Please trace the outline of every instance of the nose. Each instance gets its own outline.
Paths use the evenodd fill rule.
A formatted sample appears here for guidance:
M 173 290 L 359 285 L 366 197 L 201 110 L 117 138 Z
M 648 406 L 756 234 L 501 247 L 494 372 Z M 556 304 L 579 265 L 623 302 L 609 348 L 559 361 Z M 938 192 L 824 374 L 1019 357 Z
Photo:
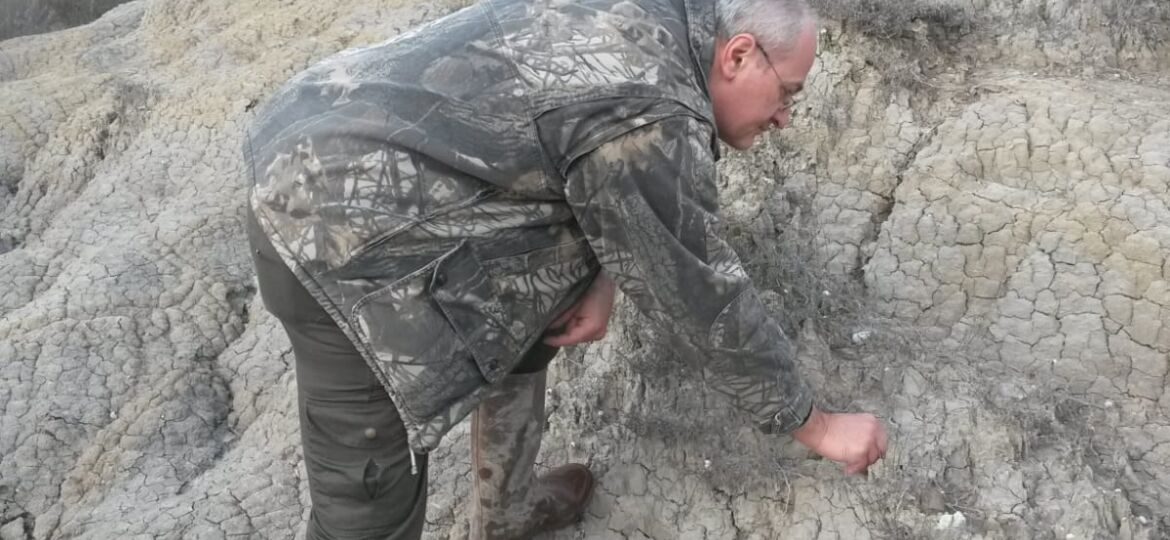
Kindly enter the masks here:
M 781 129 L 785 128 L 790 124 L 791 118 L 791 109 L 783 109 L 772 116 L 771 123 L 777 128 Z

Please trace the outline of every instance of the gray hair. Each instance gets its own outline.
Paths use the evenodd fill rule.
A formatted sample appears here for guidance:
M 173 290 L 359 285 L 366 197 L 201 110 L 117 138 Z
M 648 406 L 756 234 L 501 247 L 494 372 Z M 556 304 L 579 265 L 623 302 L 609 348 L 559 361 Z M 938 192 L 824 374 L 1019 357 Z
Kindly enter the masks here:
M 743 33 L 752 34 L 767 51 L 786 51 L 794 47 L 799 36 L 809 22 L 815 22 L 815 15 L 806 0 L 716 0 L 716 31 L 718 36 L 725 39 Z

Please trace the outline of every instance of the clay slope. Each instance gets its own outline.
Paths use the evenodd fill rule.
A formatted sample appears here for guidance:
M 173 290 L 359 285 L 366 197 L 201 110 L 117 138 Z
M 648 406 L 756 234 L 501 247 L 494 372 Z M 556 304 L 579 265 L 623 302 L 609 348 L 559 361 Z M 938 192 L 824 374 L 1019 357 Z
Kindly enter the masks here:
M 1170 395 L 1167 391 L 1170 227 L 1170 91 L 1158 72 L 1170 66 L 1170 52 L 1149 25 L 1105 26 L 1127 2 L 1068 5 L 1064 2 L 891 2 L 897 13 L 868 13 L 870 2 L 820 2 L 827 16 L 819 60 L 794 128 L 723 162 L 725 223 L 779 317 L 802 344 L 801 360 L 829 408 L 877 410 L 889 423 L 895 447 L 869 478 L 849 478 L 782 439 L 755 433 L 704 388 L 699 367 L 681 364 L 629 306 L 620 305 L 610 338 L 563 354 L 552 370 L 544 461 L 587 460 L 602 482 L 585 521 L 554 538 L 1163 538 L 1170 535 Z M 294 1 L 264 8 L 225 0 L 137 0 L 77 29 L 0 41 L 0 538 L 227 537 L 289 538 L 301 529 L 308 501 L 298 442 L 291 354 L 280 327 L 258 302 L 241 226 L 244 186 L 237 144 L 252 107 L 288 76 L 334 51 L 383 39 L 461 6 L 462 2 L 412 4 L 390 0 Z M 434 455 L 428 538 L 461 537 L 468 477 L 466 428 L 459 428 Z
M 0 13 L 3 17 L 0 21 L 0 40 L 8 39 L 13 37 L 53 31 L 90 22 L 117 5 L 125 2 L 125 0 L 0 0 Z

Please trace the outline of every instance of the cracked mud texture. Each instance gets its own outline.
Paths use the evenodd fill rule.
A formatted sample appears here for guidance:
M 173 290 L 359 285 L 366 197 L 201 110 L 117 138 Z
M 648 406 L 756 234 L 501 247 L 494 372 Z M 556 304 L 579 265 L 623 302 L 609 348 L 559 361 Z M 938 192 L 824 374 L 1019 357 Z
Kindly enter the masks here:
M 91 22 L 113 7 L 128 0 L 0 0 L 0 41 L 14 37 L 58 30 Z
M 1109 27 L 1109 3 L 1050 2 L 977 2 L 981 17 L 1013 22 L 987 30 L 917 18 L 902 33 L 878 33 L 855 23 L 826 21 L 819 58 L 794 127 L 722 162 L 725 223 L 781 320 L 801 345 L 801 363 L 829 408 L 878 411 L 892 431 L 890 455 L 866 477 L 847 477 L 785 438 L 757 434 L 705 388 L 696 370 L 678 362 L 629 305 L 620 303 L 607 340 L 564 352 L 551 371 L 543 462 L 587 461 L 601 481 L 584 521 L 550 538 L 674 539 L 869 538 L 1168 538 L 1170 530 L 1170 396 L 1166 384 L 1170 346 L 1170 84 L 1170 48 L 1147 32 Z M 140 0 L 120 5 L 88 25 L 0 42 L 0 538 L 290 538 L 300 533 L 308 502 L 297 431 L 291 352 L 279 326 L 258 301 L 241 226 L 244 188 L 237 142 L 253 106 L 289 76 L 339 49 L 378 41 L 465 5 L 464 0 L 432 3 L 296 0 L 265 8 L 221 0 Z M 469 478 L 466 424 L 435 452 L 427 538 L 461 538 Z M 892 51 L 890 63 L 875 62 L 874 51 Z

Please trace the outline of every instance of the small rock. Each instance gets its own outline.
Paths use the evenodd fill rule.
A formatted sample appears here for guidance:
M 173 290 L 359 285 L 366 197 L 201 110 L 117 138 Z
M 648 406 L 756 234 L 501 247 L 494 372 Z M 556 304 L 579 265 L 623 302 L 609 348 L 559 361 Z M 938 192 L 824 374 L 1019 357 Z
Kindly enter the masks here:
M 937 525 L 936 526 L 936 530 L 942 530 L 958 528 L 962 527 L 965 523 L 966 519 L 962 512 L 956 512 L 952 514 L 944 514 L 940 517 Z
M 18 518 L 9 522 L 2 527 L 0 527 L 0 539 L 17 539 L 26 537 L 24 530 L 24 518 Z
M 947 508 L 945 494 L 936 488 L 928 488 L 920 497 L 920 503 L 919 505 L 923 512 L 929 513 L 944 512 Z

